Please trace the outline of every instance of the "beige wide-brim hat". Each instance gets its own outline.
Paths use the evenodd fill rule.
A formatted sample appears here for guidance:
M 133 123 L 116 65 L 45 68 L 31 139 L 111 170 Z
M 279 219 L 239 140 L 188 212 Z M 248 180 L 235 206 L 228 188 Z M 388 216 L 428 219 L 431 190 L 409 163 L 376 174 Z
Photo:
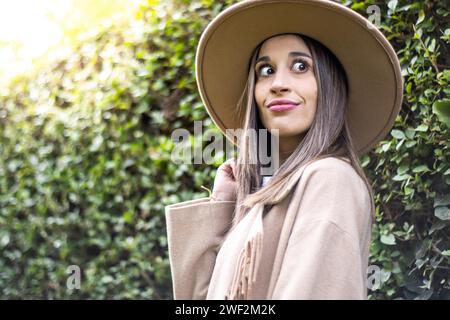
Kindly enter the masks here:
M 233 144 L 237 143 L 233 137 L 226 134 L 226 129 L 235 129 L 242 128 L 236 116 L 237 103 L 245 87 L 251 55 L 256 46 L 271 36 L 284 33 L 299 33 L 310 37 L 320 42 L 333 52 L 346 71 L 349 87 L 349 94 L 347 118 L 359 155 L 363 155 L 388 134 L 401 107 L 403 87 L 400 66 L 396 53 L 384 35 L 368 20 L 351 9 L 332 1 L 316 0 L 246 0 L 230 6 L 215 17 L 203 31 L 196 51 L 196 78 L 201 98 L 212 120 Z

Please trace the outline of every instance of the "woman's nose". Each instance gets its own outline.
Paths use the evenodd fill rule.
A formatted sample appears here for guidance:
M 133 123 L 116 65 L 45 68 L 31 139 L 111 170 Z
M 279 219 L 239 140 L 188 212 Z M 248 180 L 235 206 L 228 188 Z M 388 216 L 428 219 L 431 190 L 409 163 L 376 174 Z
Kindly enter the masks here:
M 271 91 L 272 93 L 276 93 L 290 90 L 289 83 L 288 75 L 283 71 L 278 71 L 275 75 L 273 79 L 273 81 L 271 85 Z

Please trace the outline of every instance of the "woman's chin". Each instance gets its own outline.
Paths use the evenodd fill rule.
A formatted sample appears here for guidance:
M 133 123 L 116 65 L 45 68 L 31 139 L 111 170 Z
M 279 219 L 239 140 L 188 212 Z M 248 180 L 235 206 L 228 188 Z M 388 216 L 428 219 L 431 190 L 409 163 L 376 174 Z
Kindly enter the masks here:
M 304 130 L 286 130 L 286 128 L 280 127 L 272 127 L 274 128 L 270 128 L 269 131 L 272 135 L 279 135 L 277 136 L 281 139 L 290 139 L 301 136 L 303 134 Z

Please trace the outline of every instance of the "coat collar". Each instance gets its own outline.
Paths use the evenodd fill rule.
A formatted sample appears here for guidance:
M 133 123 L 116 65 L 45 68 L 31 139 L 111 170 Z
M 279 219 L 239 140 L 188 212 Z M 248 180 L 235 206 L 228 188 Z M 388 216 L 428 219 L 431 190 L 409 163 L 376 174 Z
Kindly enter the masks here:
M 310 162 L 308 162 L 300 167 L 291 177 L 287 182 L 285 187 L 282 191 L 275 195 L 274 196 L 272 200 L 270 200 L 269 204 L 276 204 L 282 201 L 285 197 L 289 195 L 299 180 L 304 170 Z

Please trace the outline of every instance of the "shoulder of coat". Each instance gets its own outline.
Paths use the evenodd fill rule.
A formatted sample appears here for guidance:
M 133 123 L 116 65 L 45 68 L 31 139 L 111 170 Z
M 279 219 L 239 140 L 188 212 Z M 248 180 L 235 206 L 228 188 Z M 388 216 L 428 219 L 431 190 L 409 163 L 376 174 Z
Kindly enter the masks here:
M 336 157 L 327 157 L 311 162 L 308 166 L 309 169 L 333 169 L 344 170 L 353 169 L 352 165 L 344 159 Z
M 360 178 L 357 172 L 353 166 L 347 161 L 341 158 L 333 157 L 321 158 L 323 159 L 316 160 L 307 165 L 305 169 L 305 175 L 307 176 L 312 174 L 316 172 L 325 172 L 331 174 L 336 174 L 341 176 L 357 178 L 359 180 Z
M 315 173 L 319 172 L 332 175 L 339 178 L 332 181 L 348 181 L 349 177 L 353 179 L 360 180 L 360 183 L 362 183 L 361 179 L 350 163 L 345 160 L 335 157 L 328 157 L 312 161 L 312 162 L 301 167 L 298 170 L 288 182 L 285 188 L 279 193 L 275 195 L 271 202 L 272 203 L 278 203 L 293 189 L 303 188 L 307 182 Z M 321 179 L 320 182 L 326 183 L 330 182 Z

